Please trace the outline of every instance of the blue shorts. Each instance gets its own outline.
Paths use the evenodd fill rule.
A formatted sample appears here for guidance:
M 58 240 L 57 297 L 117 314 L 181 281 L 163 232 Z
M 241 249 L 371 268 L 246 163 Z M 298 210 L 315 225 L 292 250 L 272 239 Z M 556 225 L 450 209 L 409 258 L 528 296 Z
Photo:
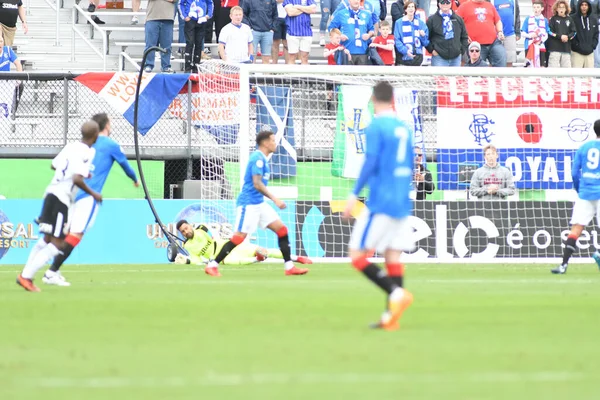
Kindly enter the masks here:
M 286 40 L 286 33 L 287 29 L 286 22 L 285 18 L 278 18 L 275 22 L 275 28 L 274 33 L 273 40 Z
M 260 45 L 260 50 L 263 55 L 270 55 L 273 42 L 273 32 L 269 31 L 265 32 L 261 32 L 253 31 L 253 40 L 254 52 L 256 55 L 259 49 L 259 43 Z

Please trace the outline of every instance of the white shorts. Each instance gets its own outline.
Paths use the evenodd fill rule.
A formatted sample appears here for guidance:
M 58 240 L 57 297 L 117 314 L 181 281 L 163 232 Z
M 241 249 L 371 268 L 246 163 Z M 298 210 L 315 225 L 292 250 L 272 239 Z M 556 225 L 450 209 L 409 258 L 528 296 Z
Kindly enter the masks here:
M 70 224 L 70 233 L 84 233 L 93 226 L 97 214 L 99 209 L 99 206 L 92 196 L 87 196 L 75 202 L 70 213 L 71 217 Z
M 592 220 L 594 216 L 598 216 L 600 211 L 598 208 L 600 205 L 600 200 L 585 200 L 578 198 L 575 202 L 573 209 L 572 217 L 570 222 L 572 226 L 576 224 L 578 225 L 587 226 Z M 600 217 L 597 222 L 600 224 Z
M 306 36 L 300 37 L 287 35 L 287 39 L 288 51 L 289 54 L 297 54 L 299 51 L 309 53 L 311 49 L 312 41 L 312 37 Z
M 506 59 L 507 63 L 515 63 L 517 59 L 516 42 L 516 35 L 512 35 L 504 38 L 503 44 L 506 54 Z
M 414 250 L 415 244 L 413 238 L 414 234 L 408 217 L 398 219 L 382 214 L 371 214 L 366 208 L 356 221 L 354 225 L 350 240 L 349 247 L 352 250 L 374 250 L 381 253 L 388 249 L 404 251 L 410 251 Z
M 238 206 L 236 209 L 236 221 L 234 227 L 236 232 L 240 232 L 248 234 L 254 233 L 259 226 L 262 230 L 272 223 L 280 219 L 280 217 L 274 209 L 265 202 L 254 205 Z

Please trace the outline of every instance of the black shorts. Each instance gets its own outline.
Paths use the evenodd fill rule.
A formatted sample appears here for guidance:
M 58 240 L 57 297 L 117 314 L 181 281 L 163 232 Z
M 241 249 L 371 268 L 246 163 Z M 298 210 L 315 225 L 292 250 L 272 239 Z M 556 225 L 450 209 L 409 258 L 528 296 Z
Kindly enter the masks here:
M 66 233 L 68 229 L 68 215 L 69 207 L 62 202 L 53 194 L 47 194 L 44 199 L 41 215 L 37 220 L 39 227 L 39 233 L 48 234 L 54 237 L 62 239 L 66 238 Z
M 287 32 L 286 19 L 284 18 L 277 18 L 275 22 L 275 28 L 273 38 L 273 40 L 286 40 L 286 30 Z

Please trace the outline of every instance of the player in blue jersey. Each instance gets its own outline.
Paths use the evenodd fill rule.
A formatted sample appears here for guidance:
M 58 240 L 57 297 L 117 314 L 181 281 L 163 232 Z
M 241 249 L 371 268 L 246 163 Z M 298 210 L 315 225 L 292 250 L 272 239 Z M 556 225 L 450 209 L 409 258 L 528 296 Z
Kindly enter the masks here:
M 577 249 L 577 241 L 585 226 L 589 224 L 595 215 L 600 225 L 600 120 L 596 120 L 594 124 L 594 131 L 596 134 L 596 140 L 589 141 L 583 144 L 578 150 L 575 155 L 572 168 L 572 175 L 573 185 L 579 196 L 573 207 L 572 217 L 570 222 L 572 227 L 565 244 L 562 264 L 550 271 L 554 274 L 564 274 L 567 272 L 568 262 L 571 256 Z M 597 250 L 592 256 L 600 268 L 600 254 Z
M 114 161 L 118 163 L 126 174 L 134 183 L 135 187 L 139 187 L 139 183 L 135 172 L 130 165 L 119 144 L 109 137 L 111 130 L 110 118 L 104 113 L 93 115 L 92 120 L 99 124 L 100 133 L 94 146 L 95 154 L 92 164 L 92 172 L 91 177 L 85 180 L 88 186 L 96 192 L 101 193 Z M 46 284 L 62 286 L 70 286 L 59 270 L 62 265 L 82 239 L 84 234 L 94 223 L 99 207 L 98 201 L 85 192 L 81 190 L 76 194 L 75 203 L 71 212 L 72 217 L 70 222 L 69 233 L 65 239 L 66 245 L 63 253 L 55 257 L 52 265 L 41 280 Z
M 257 150 L 251 154 L 244 177 L 244 183 L 240 194 L 237 199 L 236 206 L 236 221 L 234 226 L 235 232 L 229 241 L 225 243 L 215 258 L 208 263 L 205 272 L 212 276 L 220 276 L 218 266 L 236 246 L 243 242 L 248 235 L 254 233 L 259 225 L 263 229 L 268 228 L 278 235 L 278 244 L 283 256 L 286 275 L 303 275 L 307 273 L 308 269 L 296 267 L 291 259 L 291 251 L 288 234 L 288 230 L 279 217 L 275 210 L 264 201 L 265 197 L 271 199 L 279 209 L 286 209 L 286 204 L 271 193 L 267 188 L 270 172 L 268 157 L 276 150 L 277 146 L 274 133 L 270 131 L 260 131 L 256 137 Z
M 353 266 L 388 294 L 387 310 L 373 327 L 389 330 L 399 329 L 399 320 L 403 312 L 413 301 L 413 295 L 403 288 L 404 265 L 399 262 L 402 251 L 411 251 L 414 247 L 413 232 L 408 218 L 412 213 L 412 202 L 410 195 L 414 166 L 413 133 L 409 126 L 399 119 L 393 109 L 393 88 L 388 82 L 380 82 L 375 85 L 371 99 L 374 106 L 375 116 L 365 132 L 366 150 L 365 160 L 358 179 L 344 211 L 344 217 L 349 218 L 357 202 L 357 198 L 364 187 L 369 186 L 367 206 L 355 222 L 350 240 L 349 248 Z M 376 251 L 384 255 L 387 271 L 386 276 L 379 267 L 367 259 Z

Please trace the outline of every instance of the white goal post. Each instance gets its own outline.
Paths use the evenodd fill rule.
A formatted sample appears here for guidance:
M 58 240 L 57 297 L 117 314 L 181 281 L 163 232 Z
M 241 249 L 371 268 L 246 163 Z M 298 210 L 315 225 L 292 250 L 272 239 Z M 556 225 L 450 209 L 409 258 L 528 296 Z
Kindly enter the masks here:
M 415 129 L 415 141 L 427 156 L 426 166 L 436 187 L 426 200 L 415 200 L 415 215 L 412 219 L 418 248 L 404 260 L 421 262 L 528 263 L 551 263 L 560 259 L 576 192 L 572 188 L 570 168 L 573 154 L 582 143 L 595 137 L 592 126 L 600 114 L 600 73 L 594 69 L 466 68 L 272 65 L 244 64 L 239 67 L 239 185 L 242 180 L 256 132 L 267 127 L 276 132 L 280 148 L 271 161 L 275 176 L 269 188 L 291 205 L 287 221 L 292 224 L 295 252 L 326 261 L 338 261 L 344 258 L 351 225 L 340 218 L 340 212 L 362 161 L 363 132 L 372 115 L 369 103 L 370 88 L 378 81 L 387 80 L 395 87 L 396 112 Z M 511 171 L 517 189 L 513 195 L 495 200 L 479 200 L 470 195 L 469 186 L 473 171 L 484 164 L 482 148 L 489 143 L 498 148 L 499 163 Z M 591 253 L 600 246 L 595 220 L 578 241 L 579 250 L 574 256 L 574 261 L 587 262 Z

